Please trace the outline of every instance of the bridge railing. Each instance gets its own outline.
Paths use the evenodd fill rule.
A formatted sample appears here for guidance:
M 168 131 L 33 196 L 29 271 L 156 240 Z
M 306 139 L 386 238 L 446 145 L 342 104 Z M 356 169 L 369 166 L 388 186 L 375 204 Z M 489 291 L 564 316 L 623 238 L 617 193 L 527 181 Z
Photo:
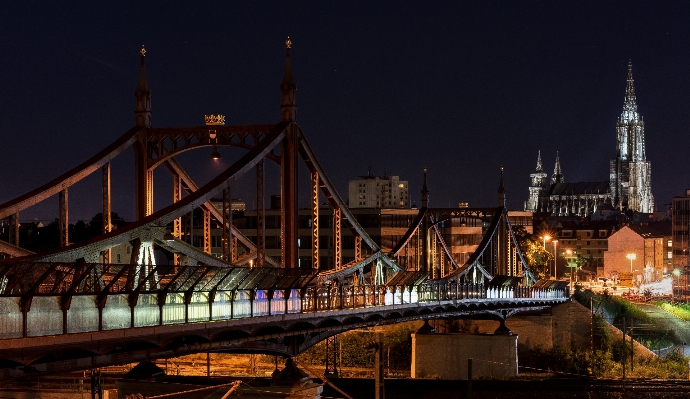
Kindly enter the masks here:
M 154 292 L 141 293 L 136 299 L 129 293 L 112 293 L 100 301 L 98 295 L 74 295 L 68 306 L 61 295 L 40 295 L 33 297 L 31 305 L 22 307 L 22 297 L 0 296 L 0 339 L 57 335 L 154 326 L 175 325 L 199 322 L 208 322 L 282 314 L 322 312 L 372 307 L 448 301 L 470 301 L 568 298 L 566 290 L 538 289 L 527 287 L 494 287 L 477 284 L 440 284 L 426 283 L 416 286 L 400 286 L 396 287 L 365 285 L 349 286 L 309 286 L 303 289 L 279 290 L 237 290 L 208 292 L 202 291 L 187 294 L 180 292 L 163 294 Z

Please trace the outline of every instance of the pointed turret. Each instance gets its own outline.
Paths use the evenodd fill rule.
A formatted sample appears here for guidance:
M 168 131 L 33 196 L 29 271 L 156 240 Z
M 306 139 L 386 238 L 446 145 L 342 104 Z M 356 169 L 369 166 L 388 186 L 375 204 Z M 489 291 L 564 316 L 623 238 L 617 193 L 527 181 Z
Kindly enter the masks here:
M 531 185 L 529 188 L 529 200 L 525 202 L 524 209 L 531 212 L 539 212 L 541 208 L 544 197 L 548 190 L 548 182 L 547 175 L 543 170 L 543 166 L 540 151 L 538 153 L 537 165 L 535 171 L 530 174 L 531 181 Z
M 506 205 L 506 200 L 505 193 L 506 193 L 503 182 L 503 175 L 504 169 L 502 165 L 500 168 L 500 182 L 498 190 L 498 206 L 501 207 L 505 207 Z
M 280 86 L 282 94 L 281 112 L 283 121 L 292 121 L 296 120 L 296 109 L 297 109 L 295 100 L 296 88 L 293 78 L 291 68 L 290 55 L 291 45 L 292 43 L 288 35 L 288 37 L 285 43 L 286 47 L 286 63 L 285 72 L 282 84 Z
M 535 171 L 535 172 L 539 173 L 543 172 L 542 162 L 540 154 L 540 149 L 538 152 L 538 156 L 537 165 Z
M 422 208 L 426 208 L 428 205 L 428 197 L 429 191 L 427 187 L 427 182 L 426 178 L 427 170 L 425 167 L 423 171 L 424 175 L 423 182 L 423 186 L 421 192 L 422 196 L 421 205 L 422 203 Z
M 141 57 L 140 75 L 138 84 L 134 94 L 136 99 L 135 120 L 137 126 L 151 127 L 151 95 L 146 77 L 145 58 L 146 51 L 143 45 L 140 51 Z
M 563 175 L 561 171 L 561 167 L 558 153 L 557 151 L 556 161 L 553 174 L 551 183 L 554 184 L 563 183 L 564 179 Z

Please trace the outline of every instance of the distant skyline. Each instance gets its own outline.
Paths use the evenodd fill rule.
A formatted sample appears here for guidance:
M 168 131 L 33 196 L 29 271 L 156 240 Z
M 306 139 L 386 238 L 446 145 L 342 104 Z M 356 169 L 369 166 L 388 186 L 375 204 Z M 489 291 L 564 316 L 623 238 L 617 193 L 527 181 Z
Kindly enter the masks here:
M 410 198 L 419 206 L 423 167 L 427 167 L 431 206 L 495 206 L 501 164 L 504 168 L 508 207 L 519 211 L 528 197 L 529 175 L 535 168 L 538 150 L 550 177 L 558 150 L 565 181 L 608 181 L 608 161 L 615 158 L 615 124 L 623 108 L 628 60 L 632 61 L 638 109 L 644 117 L 648 161 L 652 162 L 652 190 L 658 210 L 690 186 L 686 163 L 690 139 L 690 54 L 690 5 L 685 2 L 440 2 L 429 5 L 416 2 L 292 3 L 194 3 L 175 1 L 162 5 L 133 2 L 68 4 L 9 2 L 0 4 L 0 131 L 3 151 L 0 157 L 0 204 L 36 188 L 92 156 L 134 126 L 134 90 L 138 79 L 139 49 L 145 43 L 154 127 L 203 125 L 203 114 L 224 113 L 227 124 L 278 123 L 285 37 L 292 37 L 292 69 L 297 87 L 297 120 L 338 193 L 347 199 L 347 181 L 367 173 L 396 175 L 409 182 Z M 113 210 L 129 221 L 133 219 L 133 157 L 130 150 L 113 163 Z M 70 189 L 70 222 L 90 218 L 99 212 L 100 176 L 94 175 Z M 222 163 L 214 164 L 203 149 L 181 155 L 180 161 L 201 184 L 214 176 L 241 151 L 224 149 Z M 57 218 L 57 197 L 21 213 L 20 220 Z M 167 171 L 156 171 L 156 208 L 169 202 Z M 237 195 L 253 207 L 251 184 L 239 185 Z M 267 186 L 267 196 L 279 192 L 275 181 Z M 269 178 L 276 180 L 277 168 L 269 167 Z

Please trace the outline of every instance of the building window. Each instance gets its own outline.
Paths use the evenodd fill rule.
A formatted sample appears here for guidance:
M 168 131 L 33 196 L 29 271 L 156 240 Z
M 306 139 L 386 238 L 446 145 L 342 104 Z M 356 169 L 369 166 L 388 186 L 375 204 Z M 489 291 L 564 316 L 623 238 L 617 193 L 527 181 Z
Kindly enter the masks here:
M 667 256 L 667 258 L 671 259 L 672 257 L 672 251 L 668 251 Z
M 589 246 L 590 245 L 590 241 L 587 241 L 587 245 Z

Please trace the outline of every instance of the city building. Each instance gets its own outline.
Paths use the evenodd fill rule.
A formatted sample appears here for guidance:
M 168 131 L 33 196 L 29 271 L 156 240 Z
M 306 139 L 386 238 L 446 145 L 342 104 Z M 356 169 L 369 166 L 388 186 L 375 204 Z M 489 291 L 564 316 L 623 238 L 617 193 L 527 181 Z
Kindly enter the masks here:
M 409 208 L 408 181 L 400 181 L 398 176 L 372 176 L 370 172 L 367 176 L 360 176 L 360 179 L 349 180 L 348 195 L 349 202 L 347 206 L 351 209 L 364 208 Z
M 557 241 L 555 247 L 558 254 L 557 260 L 557 276 L 563 276 L 568 273 L 565 255 L 567 250 L 570 250 L 573 257 L 578 258 L 583 270 L 587 272 L 592 276 L 597 275 L 602 275 L 604 267 L 604 255 L 608 247 L 608 239 L 617 229 L 615 222 L 603 221 L 581 224 L 569 222 L 559 222 L 556 226 L 556 230 L 552 235 L 551 241 Z
M 683 270 L 689 265 L 690 233 L 690 189 L 685 189 L 685 196 L 678 196 L 673 198 L 671 203 L 672 213 L 672 267 L 679 270 Z
M 611 235 L 608 240 L 608 249 L 604 254 L 604 276 L 618 280 L 627 285 L 638 285 L 642 283 L 652 282 L 661 280 L 663 276 L 670 272 L 668 263 L 668 244 L 671 239 L 671 227 L 668 221 L 662 222 L 646 222 L 625 226 Z
M 654 213 L 654 201 L 651 189 L 651 165 L 646 158 L 644 131 L 644 123 L 637 109 L 631 63 L 629 64 L 626 90 L 623 111 L 616 124 L 617 145 L 616 150 L 616 159 L 610 161 L 609 170 L 610 178 L 608 182 L 584 182 L 566 183 L 557 152 L 554 172 L 550 181 L 543 169 L 540 151 L 535 171 L 531 174 L 531 184 L 529 188 L 529 197 L 524 206 L 525 211 L 550 213 L 556 216 L 589 216 L 597 213 L 599 209 L 609 204 L 611 208 L 623 211 L 629 210 L 640 213 Z

